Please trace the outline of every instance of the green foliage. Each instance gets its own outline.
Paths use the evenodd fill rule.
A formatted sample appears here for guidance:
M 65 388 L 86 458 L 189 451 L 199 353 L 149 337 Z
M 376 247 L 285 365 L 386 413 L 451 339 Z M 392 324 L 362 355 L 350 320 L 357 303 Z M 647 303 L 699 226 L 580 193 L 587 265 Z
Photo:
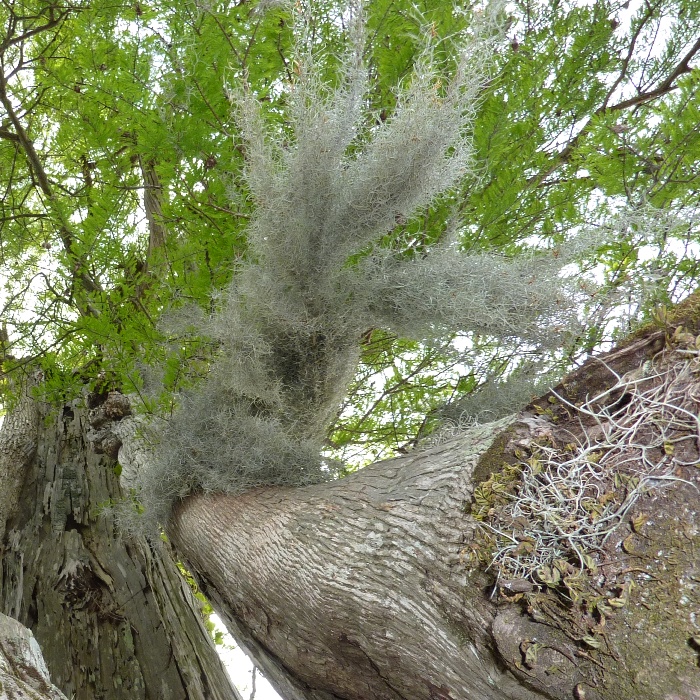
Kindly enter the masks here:
M 646 288 L 646 304 L 633 302 L 622 317 L 616 310 L 612 323 L 599 314 L 565 354 L 537 354 L 541 372 L 553 367 L 561 372 L 618 333 L 628 332 L 630 320 L 646 315 L 658 300 L 678 300 L 698 285 L 697 224 L 692 211 L 698 200 L 698 100 L 697 37 L 698 3 L 673 1 L 650 5 L 611 3 L 517 3 L 509 8 L 511 14 L 506 43 L 496 52 L 496 75 L 484 95 L 473 135 L 482 176 L 464 189 L 456 211 L 468 225 L 462 241 L 469 250 L 498 245 L 510 250 L 539 236 L 559 241 L 563 235 L 620 210 L 626 214 L 649 202 L 669 214 L 691 208 L 690 222 L 648 236 L 648 229 L 656 214 L 634 215 L 627 246 L 615 240 L 583 266 L 611 288 L 632 281 Z M 533 349 L 522 344 L 505 344 L 483 335 L 473 338 L 464 358 L 465 372 L 476 367 L 477 387 L 489 376 L 511 373 Z M 397 440 L 386 430 L 370 450 L 375 454 L 389 455 L 424 432 L 428 411 L 423 390 L 417 387 L 405 400 L 416 407 L 415 418 L 407 423 L 404 412 L 382 403 L 375 421 L 402 426 Z M 401 355 L 406 378 L 423 363 L 411 347 Z M 358 418 L 346 409 L 338 426 L 354 431 Z M 365 401 L 366 389 L 358 389 L 360 415 L 363 419 L 372 401 Z M 429 233 L 434 218 L 427 217 L 426 225 L 409 240 L 418 241 Z M 463 414 L 474 415 L 457 402 L 448 413 L 453 420 Z M 381 372 L 382 362 L 394 362 L 389 355 L 366 369 Z M 450 367 L 451 352 L 438 365 Z M 589 310 L 595 311 L 595 296 Z
M 151 467 L 139 476 L 141 501 L 159 522 L 166 522 L 173 502 L 194 491 L 239 493 L 263 485 L 299 486 L 324 480 L 337 474 L 337 466 L 321 457 L 321 447 L 355 373 L 361 342 L 370 329 L 378 328 L 424 343 L 456 328 L 509 340 L 518 338 L 538 347 L 555 347 L 579 329 L 576 304 L 581 295 L 577 283 L 561 276 L 561 268 L 592 243 L 584 234 L 560 247 L 511 258 L 484 252 L 468 254 L 460 250 L 456 236 L 448 229 L 419 255 L 407 255 L 388 234 L 470 173 L 473 156 L 470 130 L 489 66 L 493 27 L 482 28 L 475 36 L 455 38 L 457 64 L 451 77 L 440 76 L 431 45 L 423 49 L 389 119 L 368 129 L 366 109 L 367 77 L 363 62 L 365 24 L 356 5 L 349 18 L 348 47 L 333 84 L 322 83 L 315 53 L 309 45 L 308 22 L 299 19 L 296 74 L 287 96 L 289 129 L 268 128 L 259 100 L 248 89 L 237 96 L 238 117 L 246 153 L 245 178 L 258 207 L 248 230 L 248 252 L 203 332 L 217 341 L 217 352 L 203 381 L 180 398 L 180 406 L 163 428 Z M 437 384 L 426 372 L 420 382 L 426 387 Z
M 572 364 L 645 312 L 637 294 L 614 312 L 598 302 L 607 295 L 593 292 L 584 305 L 590 320 L 564 338 L 565 315 L 548 327 L 539 312 L 582 289 L 559 292 L 545 281 L 563 262 L 553 256 L 579 231 L 597 229 L 619 211 L 631 223 L 579 265 L 609 289 L 646 288 L 651 305 L 678 299 L 697 285 L 697 221 L 683 212 L 698 200 L 698 79 L 696 38 L 700 7 L 694 0 L 665 0 L 652 4 L 515 2 L 509 5 L 503 36 L 478 58 L 488 63 L 488 77 L 468 84 L 448 81 L 459 69 L 461 39 L 479 19 L 480 8 L 435 1 L 378 0 L 366 6 L 365 84 L 347 53 L 348 9 L 324 0 L 300 17 L 304 42 L 295 48 L 292 7 L 273 3 L 48 3 L 24 0 L 0 8 L 3 31 L 0 142 L 3 195 L 0 204 L 0 303 L 10 342 L 3 344 L 3 371 L 15 374 L 30 364 L 43 367 L 48 398 L 63 401 L 106 372 L 112 384 L 141 397 L 145 410 L 165 415 L 191 399 L 180 395 L 201 381 L 219 356 L 244 358 L 225 371 L 236 414 L 257 426 L 284 425 L 281 448 L 295 462 L 312 465 L 309 480 L 328 472 L 317 451 L 361 461 L 407 449 L 444 420 L 481 415 L 494 379 L 535 358 L 532 379 Z M 292 354 L 322 336 L 340 352 L 310 395 L 279 373 L 281 355 L 293 367 Z M 239 332 L 234 343 L 219 325 L 201 321 L 221 310 Z M 298 244 L 301 229 L 327 242 L 318 255 Z M 275 344 L 281 316 L 288 317 L 292 351 Z M 538 284 L 501 289 L 503 275 L 536 277 Z M 677 223 L 649 229 L 649 204 Z M 230 98 L 245 86 L 244 117 L 233 115 Z M 460 86 L 465 112 L 455 119 L 450 85 Z M 248 357 L 261 340 L 277 359 Z M 324 316 L 326 306 L 337 308 L 340 294 L 346 313 L 339 319 Z M 422 145 L 405 138 L 425 123 Z M 298 295 L 280 312 L 279 301 L 291 288 Z M 301 276 L 316 296 L 312 304 L 297 282 Z M 249 398 L 263 405 L 254 421 L 249 415 Z M 260 429 L 253 444 L 271 443 L 270 433 Z M 273 169 L 274 188 L 264 171 L 255 171 L 255 162 Z M 313 207 L 306 194 L 327 189 Z M 320 201 L 343 202 L 327 213 Z M 314 225 L 317 216 L 326 217 L 326 230 Z M 427 202 L 448 185 L 452 192 Z M 349 376 L 359 357 L 356 380 Z
M 224 644 L 224 633 L 219 629 L 217 629 L 215 623 L 210 619 L 214 611 L 211 605 L 199 588 L 191 573 L 187 570 L 181 562 L 177 562 L 178 569 L 190 588 L 195 598 L 198 602 L 204 625 L 215 644 L 220 646 Z

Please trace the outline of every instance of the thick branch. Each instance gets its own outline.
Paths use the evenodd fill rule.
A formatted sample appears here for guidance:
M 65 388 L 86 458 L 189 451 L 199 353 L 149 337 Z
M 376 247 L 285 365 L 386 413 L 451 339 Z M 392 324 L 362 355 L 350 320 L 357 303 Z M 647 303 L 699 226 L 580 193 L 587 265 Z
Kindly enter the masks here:
M 608 103 L 610 99 L 626 76 L 628 68 L 634 53 L 637 42 L 643 29 L 653 16 L 657 6 L 652 6 L 651 4 L 647 4 L 644 15 L 637 24 L 636 28 L 630 39 L 627 53 L 623 60 L 619 74 L 617 78 L 610 87 L 603 103 L 603 107 L 607 107 Z
M 163 221 L 162 202 L 163 188 L 156 170 L 154 160 L 145 161 L 139 155 L 139 163 L 144 183 L 144 207 L 149 229 L 149 237 L 146 264 L 147 268 L 152 265 L 154 256 L 158 250 L 163 248 L 167 239 L 167 230 Z
M 170 534 L 207 585 L 205 591 L 232 631 L 254 656 L 265 674 L 288 699 L 425 700 L 474 697 L 531 700 L 539 696 L 520 687 L 497 668 L 488 644 L 493 612 L 475 581 L 469 582 L 460 554 L 475 532 L 463 505 L 470 500 L 470 479 L 479 457 L 499 431 L 485 425 L 453 442 L 409 457 L 376 464 L 340 481 L 327 485 L 298 489 L 261 489 L 237 498 L 222 496 L 188 498 L 177 511 Z
M 3 41 L 0 45 L 0 55 L 3 55 L 8 48 L 15 45 L 21 44 L 32 37 L 56 27 L 67 17 L 71 10 L 69 9 L 62 12 L 56 13 L 55 7 L 48 7 L 50 16 L 48 21 L 40 25 L 31 28 L 14 37 L 14 30 L 18 22 L 22 22 L 28 19 L 35 19 L 25 16 L 18 16 L 13 13 L 9 21 L 9 28 Z
M 469 698 L 627 700 L 695 697 L 700 687 L 696 642 L 687 640 L 700 594 L 695 582 L 700 575 L 692 541 L 697 529 L 698 462 L 697 436 L 655 409 L 634 419 L 642 426 L 632 449 L 607 466 L 596 500 L 627 497 L 626 477 L 643 474 L 651 457 L 669 462 L 657 485 L 647 487 L 613 523 L 602 545 L 586 548 L 586 567 L 562 550 L 555 561 L 563 568 L 559 587 L 547 584 L 547 570 L 527 579 L 508 577 L 497 558 L 499 547 L 481 533 L 495 531 L 513 545 L 512 557 L 526 557 L 528 540 L 518 536 L 544 515 L 534 509 L 526 522 L 500 519 L 497 496 L 505 490 L 507 503 L 518 500 L 526 478 L 526 456 L 544 448 L 560 450 L 562 463 L 578 448 L 591 460 L 606 426 L 575 406 L 625 407 L 625 389 L 647 391 L 649 375 L 661 378 L 672 363 L 692 363 L 685 375 L 688 384 L 669 394 L 692 427 L 697 413 L 697 353 L 667 345 L 672 337 L 694 349 L 699 326 L 692 301 L 678 309 L 666 332 L 650 327 L 608 355 L 594 358 L 516 418 L 476 427 L 441 445 L 369 467 L 334 483 L 296 489 L 264 488 L 236 497 L 224 495 L 190 496 L 177 507 L 168 531 L 229 628 L 288 700 L 465 700 Z M 580 496 L 561 499 L 575 519 Z M 658 424 L 667 441 L 662 448 L 650 427 Z M 518 464 L 519 476 L 502 476 Z M 587 512 L 585 523 L 597 521 Z M 481 530 L 476 518 L 489 525 Z

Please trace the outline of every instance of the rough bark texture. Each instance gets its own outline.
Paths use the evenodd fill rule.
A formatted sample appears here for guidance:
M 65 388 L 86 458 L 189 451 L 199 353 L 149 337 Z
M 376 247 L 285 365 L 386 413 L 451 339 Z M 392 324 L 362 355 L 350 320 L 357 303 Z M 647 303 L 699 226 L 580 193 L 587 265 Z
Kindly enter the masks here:
M 287 698 L 338 698 L 358 700 L 477 698 L 536 698 L 497 666 L 489 634 L 494 614 L 483 592 L 487 578 L 469 582 L 461 554 L 475 531 L 464 509 L 471 501 L 471 476 L 478 460 L 505 426 L 504 422 L 474 430 L 454 441 L 408 457 L 373 465 L 337 483 L 310 488 L 259 490 L 234 499 L 226 496 L 194 497 L 184 501 L 174 520 L 173 535 L 231 629 L 261 663 L 261 668 Z
M 146 269 L 153 263 L 155 253 L 164 246 L 167 238 L 167 230 L 164 224 L 162 208 L 162 197 L 163 187 L 157 174 L 154 160 L 146 161 L 139 155 L 139 162 L 144 184 L 144 207 L 149 229 L 148 249 L 146 259 Z
M 3 486 L 0 490 L 0 542 L 4 536 L 6 523 L 16 510 L 24 473 L 36 453 L 40 417 L 37 404 L 29 394 L 29 387 L 23 389 L 14 409 L 4 418 L 2 431 L 0 431 L 0 482 Z
M 66 700 L 65 696 L 52 684 L 38 644 L 29 630 L 15 620 L 4 615 L 0 615 L 0 700 Z
M 495 592 L 493 573 L 485 570 L 492 552 L 478 565 L 470 555 L 484 543 L 470 513 L 474 490 L 538 440 L 557 441 L 591 428 L 564 405 L 554 411 L 545 397 L 514 419 L 473 429 L 447 443 L 403 458 L 376 464 L 336 483 L 300 489 L 260 489 L 236 498 L 223 495 L 190 496 L 175 512 L 169 531 L 234 635 L 242 642 L 283 696 L 291 700 L 482 700 L 552 698 L 563 700 L 700 700 L 700 583 L 697 449 L 691 445 L 666 488 L 651 491 L 640 499 L 603 550 L 591 552 L 602 564 L 580 575 L 580 594 L 574 601 L 566 588 L 514 580 Z M 573 401 L 598 391 L 658 353 L 669 333 L 651 332 L 576 372 L 556 390 Z M 625 399 L 615 393 L 607 398 L 612 404 Z
M 77 700 L 140 699 L 206 699 L 227 700 L 238 697 L 203 625 L 198 605 L 165 544 L 149 545 L 144 541 L 125 541 L 118 535 L 110 513 L 101 507 L 112 499 L 122 498 L 114 456 L 120 442 L 109 426 L 128 412 L 128 403 L 118 393 L 94 400 L 92 411 L 75 402 L 32 422 L 13 413 L 3 427 L 26 458 L 15 464 L 20 493 L 6 528 L 0 586 L 1 610 L 31 628 L 42 649 L 53 681 L 68 696 Z M 20 438 L 19 425 L 33 425 L 34 432 L 24 430 Z M 37 410 L 29 403 L 20 404 L 19 411 Z
M 640 335 L 616 351 L 591 362 L 516 417 L 472 429 L 440 445 L 370 467 L 335 483 L 300 489 L 262 488 L 237 497 L 192 495 L 174 513 L 168 531 L 231 630 L 288 700 L 571 700 L 700 700 L 700 528 L 697 505 L 700 486 L 700 434 L 692 421 L 700 412 L 700 324 L 689 325 L 679 335 L 674 327 Z M 55 681 L 78 698 L 233 697 L 216 680 L 218 664 L 210 661 L 200 623 L 192 624 L 191 597 L 164 550 L 120 542 L 109 518 L 97 519 L 95 506 L 118 493 L 113 460 L 97 452 L 114 454 L 127 435 L 135 444 L 121 453 L 138 464 L 148 452 L 139 449 L 136 424 L 119 423 L 126 410 L 123 397 L 112 395 L 88 415 L 73 405 L 52 422 L 14 422 L 37 427 L 36 450 L 23 440 L 12 441 L 24 472 L 19 504 L 6 529 L 1 591 L 4 609 L 35 629 Z M 675 393 L 692 425 L 666 426 L 667 443 L 649 447 L 647 456 L 673 455 L 665 486 L 642 495 L 611 537 L 590 555 L 598 564 L 581 570 L 575 584 L 549 586 L 544 580 L 495 581 L 484 531 L 475 520 L 475 490 L 510 470 L 534 444 L 553 446 L 602 430 L 602 425 L 579 414 L 573 405 L 630 374 L 633 387 L 639 366 L 662 367 L 688 360 L 685 382 Z M 624 387 L 600 400 L 618 407 L 632 401 Z M 90 448 L 84 438 L 89 421 L 93 428 Z

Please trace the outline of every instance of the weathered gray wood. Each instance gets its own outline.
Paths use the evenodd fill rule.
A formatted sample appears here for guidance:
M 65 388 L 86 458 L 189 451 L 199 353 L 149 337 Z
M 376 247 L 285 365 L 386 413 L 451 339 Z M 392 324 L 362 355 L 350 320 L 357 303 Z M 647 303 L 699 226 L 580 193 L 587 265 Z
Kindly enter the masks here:
M 66 700 L 65 695 L 52 684 L 38 644 L 29 630 L 14 619 L 0 614 L 0 700 Z
M 16 510 L 25 471 L 36 453 L 40 418 L 38 406 L 31 396 L 29 385 L 21 389 L 14 409 L 4 416 L 0 436 L 0 493 L 0 542 L 4 536 L 6 523 Z
M 0 609 L 30 628 L 41 646 L 54 683 L 75 700 L 139 700 L 228 700 L 238 698 L 202 621 L 198 606 L 165 544 L 150 545 L 144 540 L 123 540 L 104 504 L 122 496 L 114 456 L 120 441 L 109 427 L 128 413 L 128 403 L 117 395 L 90 411 L 76 401 L 57 412 L 46 409 L 33 433 L 18 431 L 18 420 L 10 416 L 5 428 L 27 456 L 21 474 L 21 493 L 7 523 L 0 583 Z

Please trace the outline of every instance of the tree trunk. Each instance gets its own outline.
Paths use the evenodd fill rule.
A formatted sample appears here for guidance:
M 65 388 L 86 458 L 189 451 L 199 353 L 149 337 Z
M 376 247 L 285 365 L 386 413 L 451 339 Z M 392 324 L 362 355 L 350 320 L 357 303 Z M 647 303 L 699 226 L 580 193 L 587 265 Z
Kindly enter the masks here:
M 128 413 L 128 404 L 120 394 L 92 398 L 91 411 L 76 401 L 58 411 L 41 408 L 26 395 L 6 419 L 0 439 L 0 470 L 3 474 L 2 525 L 6 525 L 0 591 L 2 611 L 30 628 L 41 646 L 51 677 L 67 696 L 77 700 L 174 699 L 228 700 L 240 697 L 234 689 L 203 624 L 200 608 L 165 544 L 150 545 L 144 540 L 124 540 L 117 532 L 110 511 L 102 508 L 111 500 L 122 498 L 115 455 L 120 443 L 109 427 Z
M 518 416 L 472 428 L 444 443 L 369 467 L 335 483 L 296 489 L 265 488 L 239 496 L 192 495 L 177 507 L 167 531 L 231 631 L 285 698 L 292 700 L 536 700 L 698 700 L 700 696 L 700 569 L 698 524 L 700 360 L 695 334 L 659 332 L 640 338 L 580 369 Z M 22 484 L 15 509 L 7 489 L 0 504 L 7 519 L 1 589 L 4 609 L 34 628 L 57 686 L 78 697 L 233 697 L 216 678 L 221 669 L 192 606 L 192 598 L 164 548 L 120 541 L 108 513 L 99 519 L 96 506 L 119 493 L 112 455 L 127 434 L 136 444 L 119 454 L 139 460 L 138 435 L 121 420 L 128 409 L 122 396 L 112 394 L 88 414 L 74 404 L 48 423 L 23 399 L 0 439 L 0 469 L 7 485 Z M 512 580 L 494 559 L 499 550 L 492 535 L 497 528 L 527 553 L 534 550 L 524 533 L 533 522 L 506 522 L 504 504 L 520 501 L 529 474 L 542 474 L 541 454 L 558 455 L 566 465 L 581 451 L 590 469 L 614 453 L 594 491 L 599 506 L 620 496 L 627 504 L 607 536 L 581 553 L 579 569 L 571 556 Z M 554 510 L 578 506 L 583 497 L 571 489 Z M 624 429 L 635 433 L 619 452 L 611 442 Z M 633 492 L 632 480 L 648 483 L 644 492 Z M 13 466 L 23 468 L 23 478 L 11 479 Z M 583 525 L 597 522 L 594 509 Z
M 637 427 L 636 441 L 618 466 L 612 466 L 597 494 L 599 501 L 629 494 L 630 477 L 641 474 L 641 455 L 667 465 L 621 516 L 606 540 L 586 553 L 587 568 L 565 560 L 566 586 L 541 572 L 527 579 L 497 581 L 485 531 L 472 514 L 475 486 L 484 487 L 512 464 L 523 470 L 523 452 L 535 455 L 539 445 L 568 453 L 566 442 L 582 441 L 610 428 L 599 416 L 637 405 L 641 379 L 619 378 L 659 351 L 665 335 L 657 332 L 584 367 L 558 387 L 556 395 L 570 399 L 571 406 L 551 394 L 512 419 L 473 428 L 441 445 L 370 466 L 338 482 L 300 489 L 263 488 L 240 496 L 195 495 L 180 503 L 168 531 L 226 624 L 285 698 L 292 700 L 484 700 L 548 698 L 590 700 L 698 700 L 700 696 L 700 574 L 698 500 L 700 436 L 692 423 L 700 408 L 700 361 L 692 351 L 665 352 L 653 364 L 651 384 L 666 381 L 668 367 L 684 372 L 661 404 L 677 399 L 677 417 L 667 419 L 652 406 L 648 415 L 625 414 Z M 573 404 L 614 385 L 616 390 L 602 394 L 597 419 L 577 412 Z M 520 524 L 501 525 L 513 533 Z
M 7 700 L 64 700 L 67 698 L 51 682 L 39 647 L 31 632 L 15 620 L 0 614 L 0 699 Z

